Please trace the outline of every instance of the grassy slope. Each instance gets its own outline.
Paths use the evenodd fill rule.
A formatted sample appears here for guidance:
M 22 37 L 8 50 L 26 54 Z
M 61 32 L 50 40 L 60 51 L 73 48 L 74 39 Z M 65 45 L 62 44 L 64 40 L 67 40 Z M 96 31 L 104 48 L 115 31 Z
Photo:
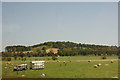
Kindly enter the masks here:
M 118 63 L 116 60 L 114 63 L 110 63 L 110 61 L 98 61 L 87 63 L 89 62 L 85 61 L 77 62 L 77 60 L 91 60 L 89 59 L 93 60 L 100 59 L 100 57 L 96 57 L 92 56 L 93 57 L 85 56 L 74 56 L 76 57 L 71 57 L 72 62 L 67 62 L 66 65 L 62 63 L 63 59 L 64 60 L 68 61 L 69 57 L 59 57 L 60 63 L 59 63 L 55 61 L 49 60 L 49 62 L 46 62 L 45 65 L 45 69 L 43 70 L 29 70 L 29 69 L 24 72 L 20 71 L 18 75 L 17 76 L 16 72 L 11 71 L 16 64 L 27 63 L 29 67 L 29 60 L 27 61 L 26 62 L 17 60 L 18 61 L 11 61 L 13 65 L 11 68 L 8 68 L 12 64 L 8 64 L 7 67 L 7 69 L 5 69 L 5 65 L 6 61 L 3 61 L 3 77 L 21 77 L 21 75 L 26 75 L 23 77 L 29 77 L 40 78 L 41 73 L 45 73 L 46 74 L 46 78 L 108 78 L 117 77 L 118 75 Z M 99 63 L 103 64 L 101 66 L 97 68 L 93 68 L 93 65 L 97 64 Z M 112 57 L 107 57 L 110 59 L 114 59 L 118 57 L 114 56 Z M 38 57 L 36 58 L 46 59 L 48 61 L 46 57 Z M 34 60 L 33 56 L 31 59 L 32 60 Z M 105 64 L 108 64 L 108 66 L 105 66 Z
M 31 49 L 31 51 L 43 50 L 41 49 L 44 47 L 47 49 L 52 48 L 48 46 L 39 46 L 41 47 L 36 47 Z

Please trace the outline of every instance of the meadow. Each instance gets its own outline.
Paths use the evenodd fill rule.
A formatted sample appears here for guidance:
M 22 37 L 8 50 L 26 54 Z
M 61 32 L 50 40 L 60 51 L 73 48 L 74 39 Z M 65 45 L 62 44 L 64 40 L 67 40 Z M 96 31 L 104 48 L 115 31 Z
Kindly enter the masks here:
M 45 78 L 117 78 L 118 76 L 118 63 L 117 56 L 107 56 L 107 59 L 101 59 L 101 56 L 70 56 L 72 57 L 68 56 L 64 56 L 66 57 L 58 57 L 58 60 L 48 60 L 52 58 L 50 57 L 27 57 L 26 61 L 16 60 L 14 60 L 13 56 L 11 61 L 2 61 L 2 77 L 5 78 L 41 78 L 41 74 L 43 73 L 45 74 Z M 30 61 L 36 61 L 34 60 L 39 61 L 44 60 L 45 62 L 45 68 L 41 70 L 30 70 L 29 67 Z M 13 71 L 13 67 L 14 68 L 16 64 L 22 64 L 24 63 L 28 64 L 28 70 L 22 71 Z M 94 68 L 94 64 L 95 65 L 100 63 L 102 65 L 96 68 Z M 113 63 L 109 62 L 112 60 L 113 60 Z M 91 62 L 88 62 L 88 60 L 91 60 Z M 67 63 L 63 63 L 64 60 Z M 12 64 L 7 64 L 9 62 Z M 57 61 L 59 60 L 60 62 Z

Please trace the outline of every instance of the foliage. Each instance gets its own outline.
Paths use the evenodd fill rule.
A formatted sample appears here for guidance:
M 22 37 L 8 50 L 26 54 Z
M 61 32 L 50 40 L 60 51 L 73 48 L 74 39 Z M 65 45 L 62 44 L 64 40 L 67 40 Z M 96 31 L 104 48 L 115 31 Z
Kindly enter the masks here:
M 12 52 L 17 51 L 28 51 L 32 48 L 30 46 L 28 47 L 19 45 L 17 46 L 8 46 L 4 49 L 8 52 Z
M 107 59 L 106 55 L 105 55 L 101 57 L 103 59 Z
M 2 60 L 5 61 L 6 59 L 6 57 L 2 57 Z
M 11 57 L 7 57 L 7 61 L 11 61 Z
M 17 56 L 15 56 L 14 59 L 17 60 Z
M 24 61 L 26 61 L 26 57 L 25 56 Z
M 118 59 L 120 59 L 120 56 L 118 56 Z
M 26 56 L 31 57 L 39 57 L 48 56 L 52 56 L 53 54 L 52 52 L 46 53 L 46 50 L 50 48 L 55 48 L 59 49 L 56 55 L 65 56 L 75 56 L 82 55 L 84 56 L 89 55 L 100 56 L 106 54 L 109 56 L 115 55 L 119 55 L 120 51 L 119 49 L 119 53 L 118 50 L 119 48 L 120 50 L 120 47 L 114 46 L 108 46 L 98 45 L 84 44 L 78 43 L 68 42 L 70 41 L 64 42 L 64 41 L 62 42 L 59 41 L 55 42 L 46 42 L 31 46 L 23 46 L 17 45 L 19 46 L 8 46 L 5 48 L 6 52 L 2 52 L 2 56 L 5 57 L 17 56 L 22 58 Z M 25 51 L 30 51 L 30 50 L 33 52 L 28 52 L 25 54 L 22 53 Z M 15 54 L 15 52 L 17 53 L 19 54 Z
M 47 58 L 47 60 L 52 60 L 49 58 Z
M 52 60 L 57 60 L 57 57 L 53 55 L 52 58 Z

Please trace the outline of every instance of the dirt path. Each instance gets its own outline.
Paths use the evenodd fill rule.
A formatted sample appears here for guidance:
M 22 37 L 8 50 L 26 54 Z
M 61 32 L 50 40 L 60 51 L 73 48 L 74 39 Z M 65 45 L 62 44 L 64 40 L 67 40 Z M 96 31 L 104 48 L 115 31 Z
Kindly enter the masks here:
M 118 61 L 118 59 L 106 59 L 104 60 L 101 59 L 97 60 L 91 60 L 91 62 L 100 61 Z M 23 63 L 30 62 L 32 61 L 10 61 L 13 63 L 17 63 L 18 62 Z M 72 62 L 77 62 L 86 61 L 90 61 L 88 60 L 72 60 Z M 55 61 L 44 60 L 46 61 L 44 62 L 57 62 L 57 60 Z M 70 62 L 67 60 L 60 60 L 60 62 L 67 61 L 65 62 Z M 4 61 L 7 62 L 9 61 Z

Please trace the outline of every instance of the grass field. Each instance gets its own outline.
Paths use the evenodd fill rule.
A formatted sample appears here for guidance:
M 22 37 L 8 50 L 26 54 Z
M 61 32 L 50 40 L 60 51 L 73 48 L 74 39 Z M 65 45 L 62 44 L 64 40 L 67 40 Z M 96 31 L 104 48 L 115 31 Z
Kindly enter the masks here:
M 26 59 L 28 60 L 24 61 L 18 60 L 15 61 L 13 57 L 12 59 L 11 64 L 7 64 L 6 65 L 7 61 L 2 61 L 2 77 L 5 78 L 11 78 L 16 77 L 16 78 L 20 77 L 21 79 L 21 77 L 28 78 L 41 78 L 41 74 L 44 73 L 46 75 L 45 78 L 114 78 L 118 77 L 118 65 L 117 56 L 108 56 L 107 59 L 103 60 L 100 56 L 74 56 L 70 57 L 58 57 L 58 60 L 61 62 L 54 61 L 52 60 L 48 60 L 48 58 L 52 59 L 50 58 L 52 57 L 31 57 Z M 28 68 L 29 67 L 29 63 L 30 61 L 34 61 L 36 60 L 44 60 L 45 62 L 45 69 L 41 70 L 31 70 L 29 69 L 25 71 L 19 71 L 18 73 L 13 71 L 13 67 L 17 64 L 25 63 L 28 64 Z M 97 68 L 95 68 L 92 66 L 99 63 L 103 64 Z M 109 62 L 112 60 L 114 60 L 114 62 L 112 63 Z M 65 61 L 66 61 L 66 64 L 62 62 Z M 91 62 L 88 62 L 88 60 L 91 60 Z M 71 63 L 70 61 L 71 59 Z M 23 75 L 25 76 L 22 76 Z

